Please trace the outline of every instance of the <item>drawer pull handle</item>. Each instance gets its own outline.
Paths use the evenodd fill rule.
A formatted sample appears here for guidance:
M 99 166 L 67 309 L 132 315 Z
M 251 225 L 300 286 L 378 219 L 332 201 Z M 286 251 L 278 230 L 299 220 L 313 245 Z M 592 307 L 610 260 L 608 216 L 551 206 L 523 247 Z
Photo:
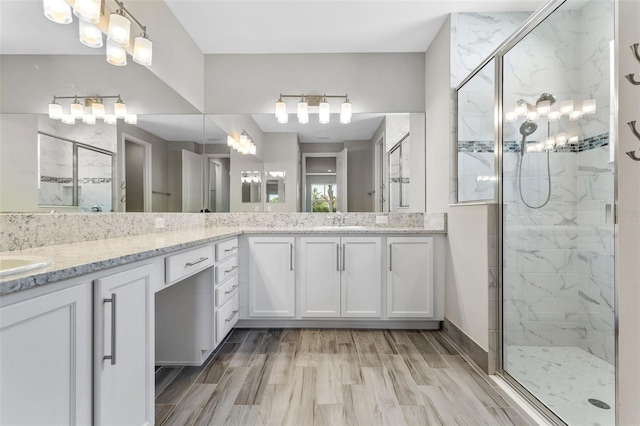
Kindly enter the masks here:
M 111 303 L 111 355 L 104 355 L 102 360 L 110 360 L 111 365 L 116 365 L 116 294 L 112 293 L 110 298 L 105 298 L 102 303 Z
M 230 289 L 224 293 L 225 295 L 228 294 L 232 293 L 236 288 L 238 288 L 239 285 L 237 284 L 235 285 Z
M 230 322 L 239 311 L 238 310 L 234 310 L 231 315 L 230 317 L 225 319 L 225 323 L 228 322 Z
M 190 267 L 205 261 L 209 259 L 208 257 L 201 257 L 201 258 L 195 261 L 189 262 L 185 264 L 185 267 Z
M 230 252 L 235 250 L 239 247 L 235 246 L 234 246 L 232 247 L 224 250 L 224 253 Z
M 225 270 L 225 274 L 230 273 L 237 269 L 238 267 L 238 265 L 234 265 L 230 270 Z

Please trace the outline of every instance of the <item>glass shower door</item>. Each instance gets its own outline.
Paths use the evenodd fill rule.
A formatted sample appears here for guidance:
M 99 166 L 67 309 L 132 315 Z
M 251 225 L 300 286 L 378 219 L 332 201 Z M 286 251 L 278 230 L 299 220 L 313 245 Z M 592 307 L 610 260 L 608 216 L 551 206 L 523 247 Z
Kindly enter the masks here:
M 604 0 L 579 1 L 568 0 L 503 56 L 502 239 L 503 260 L 502 265 L 503 370 L 568 424 L 615 424 L 614 235 L 612 211 L 614 200 L 614 170 L 610 148 L 613 144 L 611 109 L 611 66 L 613 59 L 613 2 Z

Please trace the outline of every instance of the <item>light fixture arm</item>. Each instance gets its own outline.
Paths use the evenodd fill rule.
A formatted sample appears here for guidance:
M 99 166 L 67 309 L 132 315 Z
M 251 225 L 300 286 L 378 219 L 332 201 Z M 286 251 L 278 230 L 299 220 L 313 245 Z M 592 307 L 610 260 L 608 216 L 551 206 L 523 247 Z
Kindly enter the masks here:
M 79 96 L 73 95 L 75 96 L 57 96 L 53 95 L 53 100 L 66 99 L 75 99 L 73 100 L 82 99 L 120 99 L 120 95 L 113 95 L 105 96 L 101 95 Z
M 117 5 L 119 9 L 117 13 L 123 12 L 137 24 L 140 29 L 142 29 L 144 35 L 146 35 L 146 29 L 147 27 L 143 25 L 140 21 L 136 19 L 134 15 L 125 7 L 123 2 L 117 0 L 113 0 Z

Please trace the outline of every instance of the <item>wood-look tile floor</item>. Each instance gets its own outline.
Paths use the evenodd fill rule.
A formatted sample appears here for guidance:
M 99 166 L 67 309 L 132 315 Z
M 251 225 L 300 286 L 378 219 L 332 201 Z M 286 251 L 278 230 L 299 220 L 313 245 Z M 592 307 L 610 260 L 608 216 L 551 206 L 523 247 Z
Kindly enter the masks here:
M 156 370 L 156 425 L 289 425 L 302 426 L 325 425 L 331 426 L 348 425 L 529 425 L 533 424 L 488 377 L 466 361 L 440 332 L 412 330 L 284 329 L 235 329 L 215 354 L 201 367 L 163 367 Z

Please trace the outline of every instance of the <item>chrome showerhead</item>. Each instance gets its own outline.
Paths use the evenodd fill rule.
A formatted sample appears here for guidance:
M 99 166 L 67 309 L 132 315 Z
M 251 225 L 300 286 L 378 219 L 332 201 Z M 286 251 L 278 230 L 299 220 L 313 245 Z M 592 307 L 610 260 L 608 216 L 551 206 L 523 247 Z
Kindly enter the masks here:
M 536 131 L 538 127 L 536 123 L 530 120 L 525 120 L 521 125 L 519 129 L 520 133 L 522 134 L 524 138 L 531 135 L 532 134 Z
M 536 102 L 536 106 L 537 105 L 541 102 L 545 101 L 549 101 L 550 103 L 550 105 L 554 105 L 556 102 L 556 97 L 552 94 L 548 93 L 544 92 L 546 93 L 542 93 Z
M 538 127 L 536 123 L 530 120 L 526 120 L 520 126 L 519 130 L 522 136 L 520 155 L 524 155 L 525 150 L 526 146 L 526 138 L 532 134 L 536 131 Z

